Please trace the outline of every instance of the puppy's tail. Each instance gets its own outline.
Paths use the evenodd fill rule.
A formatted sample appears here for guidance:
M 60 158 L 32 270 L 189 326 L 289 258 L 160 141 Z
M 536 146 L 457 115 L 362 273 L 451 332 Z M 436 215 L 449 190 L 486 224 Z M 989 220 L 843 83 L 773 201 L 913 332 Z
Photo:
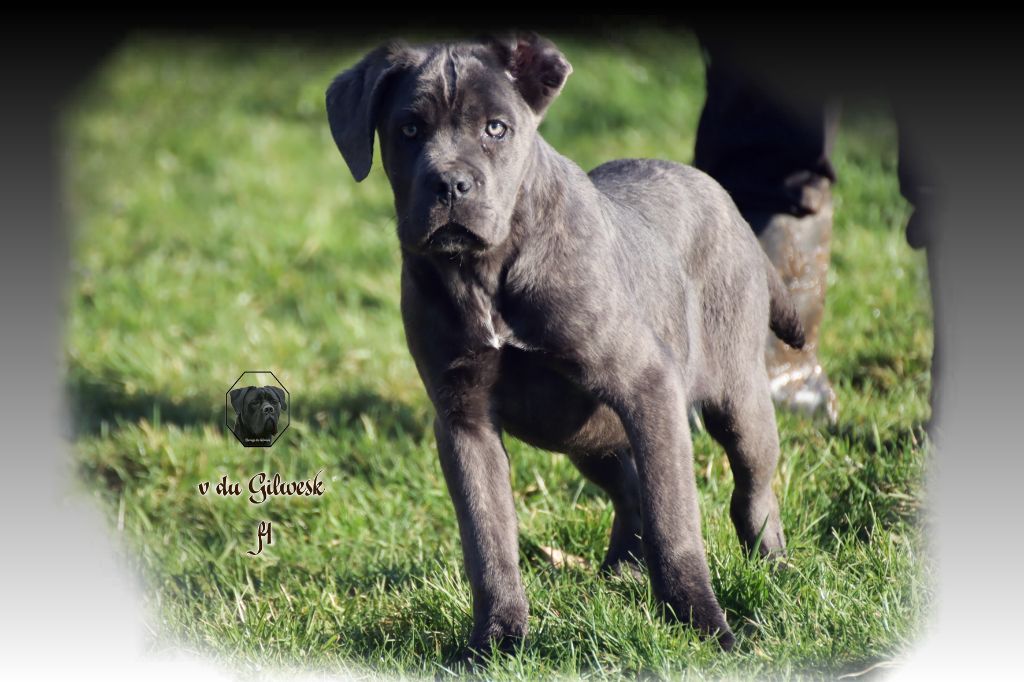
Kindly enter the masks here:
M 802 349 L 805 344 L 805 333 L 797 312 L 787 289 L 775 267 L 765 254 L 764 261 L 766 268 L 770 300 L 770 328 L 777 337 L 788 345 L 796 349 Z

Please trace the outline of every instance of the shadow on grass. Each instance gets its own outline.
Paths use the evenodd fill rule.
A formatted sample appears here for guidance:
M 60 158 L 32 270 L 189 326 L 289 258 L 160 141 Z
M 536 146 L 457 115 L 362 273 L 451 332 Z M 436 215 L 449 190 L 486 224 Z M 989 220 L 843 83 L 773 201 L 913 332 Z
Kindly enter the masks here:
M 826 549 L 836 542 L 836 534 L 847 537 L 851 535 L 862 541 L 867 541 L 877 527 L 886 529 L 902 523 L 916 523 L 920 511 L 927 438 L 923 425 L 918 424 L 880 432 L 872 425 L 841 424 L 830 431 L 833 439 L 848 444 L 846 450 L 864 455 L 849 463 L 849 471 L 839 478 L 839 487 L 829 494 L 828 512 L 820 522 L 819 545 Z
M 444 623 L 436 618 L 436 610 L 424 605 L 420 607 L 397 609 L 382 613 L 375 619 L 362 620 L 342 624 L 337 635 L 337 641 L 344 644 L 344 656 L 379 674 L 395 673 L 383 661 L 400 658 L 413 659 L 420 668 L 430 669 L 440 664 L 460 675 L 472 672 L 464 660 L 469 633 L 469 621 L 468 616 L 461 632 L 446 632 Z M 441 670 L 437 670 L 435 679 L 446 676 Z
M 930 358 L 925 356 L 897 354 L 891 351 L 874 348 L 862 349 L 837 363 L 831 370 L 838 376 L 843 376 L 852 391 L 862 393 L 868 390 L 885 393 L 908 381 L 922 381 L 917 377 L 927 377 L 920 389 L 923 395 L 929 395 L 931 376 L 931 365 Z
M 859 681 L 887 679 L 892 676 L 894 670 L 900 666 L 898 660 L 881 655 L 857 658 L 847 662 L 829 665 L 829 664 L 816 663 L 800 668 L 800 672 L 814 679 L 820 678 L 841 679 L 854 679 Z
M 348 618 L 337 621 L 337 642 L 343 645 L 345 655 L 361 665 L 378 672 L 389 672 L 386 666 L 382 667 L 379 663 L 393 657 L 407 657 L 412 649 L 419 665 L 424 668 L 432 668 L 438 663 L 457 666 L 464 653 L 472 618 L 468 611 L 453 623 L 444 615 L 437 601 L 437 596 L 419 588 L 424 580 L 431 578 L 435 570 L 424 568 L 433 565 L 428 562 L 417 569 L 409 567 L 390 567 L 356 576 L 339 576 L 334 579 L 335 591 L 350 598 L 380 592 L 393 593 L 407 591 L 412 596 L 408 602 L 386 605 L 369 618 Z
M 129 392 L 120 384 L 72 377 L 68 382 L 66 393 L 72 421 L 72 433 L 74 437 L 99 434 L 106 426 L 147 420 L 154 424 L 172 424 L 180 426 L 220 425 L 225 421 L 224 404 L 210 401 L 223 398 L 223 394 L 203 395 L 199 400 L 189 401 L 157 392 L 141 390 Z M 391 398 L 369 388 L 356 387 L 346 391 L 312 397 L 296 396 L 291 419 L 307 422 L 313 431 L 337 432 L 357 426 L 365 417 L 371 418 L 381 436 L 393 438 L 411 435 L 416 437 L 430 429 L 430 415 L 425 410 Z
M 105 424 L 109 425 L 121 421 L 134 422 L 145 419 L 153 423 L 170 423 L 181 425 L 217 423 L 223 420 L 223 408 L 212 407 L 207 400 L 188 402 L 145 390 L 131 391 L 116 383 L 97 381 L 87 378 L 71 377 L 68 382 L 66 394 L 75 437 L 97 434 Z
M 307 421 L 314 431 L 334 432 L 348 430 L 359 425 L 366 418 L 372 421 L 378 434 L 388 439 L 411 437 L 418 439 L 426 433 L 432 433 L 432 417 L 429 410 L 387 397 L 374 390 L 365 388 L 355 388 L 344 393 L 319 397 L 297 404 L 297 418 Z

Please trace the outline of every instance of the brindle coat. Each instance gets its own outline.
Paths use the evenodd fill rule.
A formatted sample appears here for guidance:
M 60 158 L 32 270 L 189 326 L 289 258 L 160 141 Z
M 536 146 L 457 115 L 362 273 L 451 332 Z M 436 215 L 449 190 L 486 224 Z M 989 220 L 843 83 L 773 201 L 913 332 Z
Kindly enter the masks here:
M 334 80 L 327 92 L 328 119 L 336 142 L 357 181 L 369 174 L 375 130 L 379 133 L 383 166 L 393 190 L 403 262 L 401 306 L 409 348 L 436 412 L 435 430 L 441 463 L 459 523 L 465 563 L 473 594 L 472 648 L 506 647 L 526 634 L 528 607 L 520 576 L 516 517 L 502 430 L 536 446 L 566 453 L 586 477 L 608 492 L 616 511 L 604 567 L 615 571 L 643 557 L 656 593 L 677 615 L 731 647 L 734 639 L 713 591 L 701 533 L 687 410 L 690 403 L 701 403 L 708 430 L 726 448 L 735 479 L 730 514 L 744 547 L 770 557 L 784 552 L 784 537 L 771 481 L 780 447 L 764 362 L 767 327 L 793 346 L 802 346 L 802 331 L 779 278 L 726 192 L 708 176 L 688 166 L 657 160 L 615 160 L 586 173 L 547 144 L 536 129 L 572 68 L 551 42 L 534 35 L 507 40 L 414 47 L 396 42 L 376 50 Z

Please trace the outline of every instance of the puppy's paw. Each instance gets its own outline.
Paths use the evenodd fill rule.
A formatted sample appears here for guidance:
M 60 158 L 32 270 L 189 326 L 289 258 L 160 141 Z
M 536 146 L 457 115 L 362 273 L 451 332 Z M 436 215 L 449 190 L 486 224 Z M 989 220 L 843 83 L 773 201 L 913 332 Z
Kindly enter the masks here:
M 724 631 L 717 631 L 714 635 L 723 651 L 727 652 L 731 652 L 735 645 L 735 636 L 728 628 Z
M 484 664 L 490 659 L 494 653 L 513 654 L 523 645 L 527 632 L 526 613 L 513 615 L 509 617 L 496 617 L 489 619 L 483 624 L 474 626 L 464 657 L 473 666 Z
M 791 562 L 786 554 L 769 557 L 771 574 L 778 576 L 787 575 L 796 573 L 796 566 Z
M 600 573 L 607 577 L 626 578 L 641 581 L 645 579 L 646 575 L 646 571 L 642 559 L 632 552 L 623 554 L 609 555 L 602 563 L 600 569 Z
M 715 639 L 724 652 L 731 652 L 735 645 L 735 636 L 727 622 L 723 612 L 719 610 L 715 613 L 707 614 L 700 614 L 694 613 L 688 621 L 691 626 L 697 629 L 703 639 Z
M 774 564 L 785 563 L 787 555 L 785 538 L 781 527 L 777 524 L 772 530 L 768 531 L 763 527 L 755 537 L 740 541 L 749 558 L 761 558 Z
M 600 568 L 601 573 L 608 576 L 629 577 L 640 580 L 644 579 L 646 575 L 646 568 L 644 564 L 644 553 L 638 525 L 625 531 L 616 524 L 613 528 L 612 535 L 608 550 Z
M 750 558 L 759 557 L 773 562 L 786 557 L 786 539 L 777 511 L 767 513 L 762 510 L 766 505 L 753 505 L 741 498 L 734 497 L 729 511 L 738 534 L 741 545 L 746 555 Z M 772 504 L 777 510 L 777 504 Z
M 707 594 L 695 594 L 692 599 L 671 599 L 664 602 L 666 614 L 670 619 L 685 623 L 698 630 L 703 638 L 714 638 L 725 652 L 731 651 L 735 644 L 735 637 L 726 620 L 725 615 L 713 594 L 709 590 Z

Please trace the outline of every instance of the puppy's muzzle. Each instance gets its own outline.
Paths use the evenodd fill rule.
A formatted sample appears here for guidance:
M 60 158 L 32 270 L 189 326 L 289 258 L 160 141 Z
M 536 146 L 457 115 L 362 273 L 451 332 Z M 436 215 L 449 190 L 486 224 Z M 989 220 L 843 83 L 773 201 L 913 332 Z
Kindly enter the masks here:
M 486 249 L 486 243 L 479 237 L 460 223 L 449 221 L 430 232 L 423 245 L 426 250 L 437 253 L 452 254 L 469 251 L 482 251 Z

